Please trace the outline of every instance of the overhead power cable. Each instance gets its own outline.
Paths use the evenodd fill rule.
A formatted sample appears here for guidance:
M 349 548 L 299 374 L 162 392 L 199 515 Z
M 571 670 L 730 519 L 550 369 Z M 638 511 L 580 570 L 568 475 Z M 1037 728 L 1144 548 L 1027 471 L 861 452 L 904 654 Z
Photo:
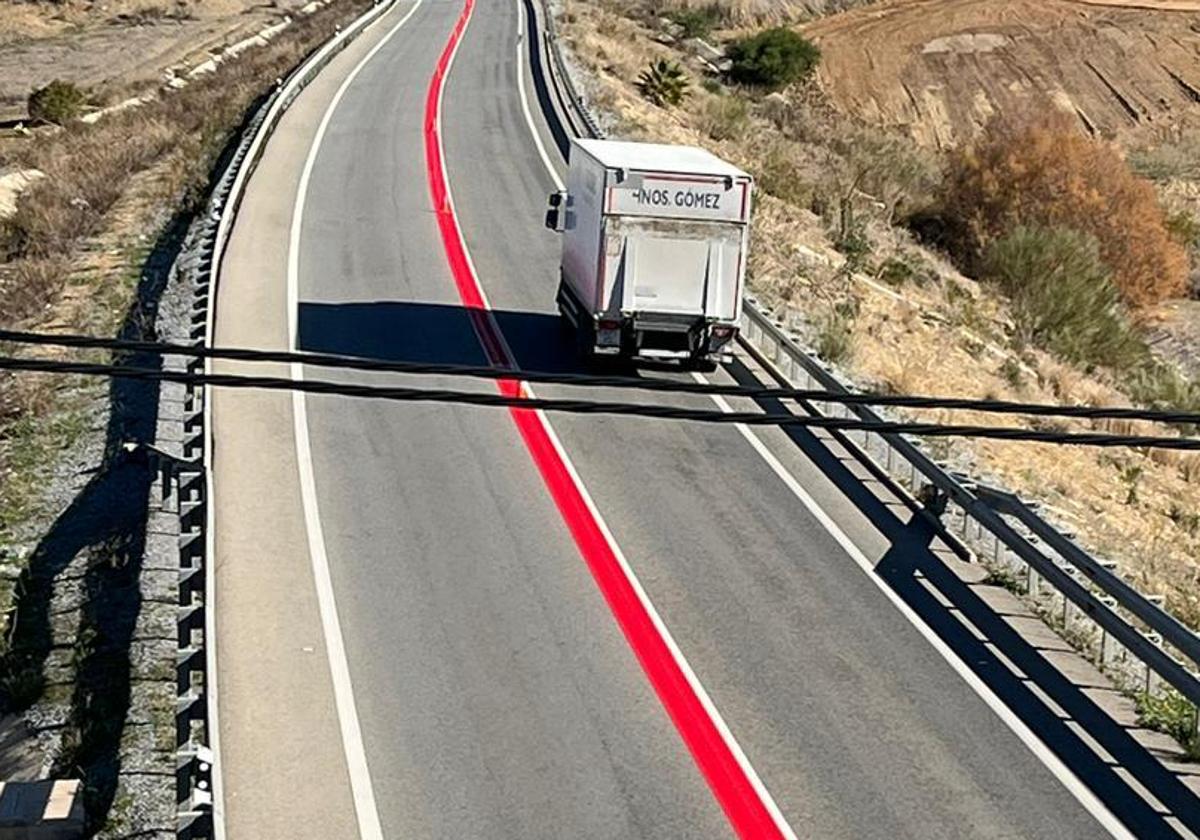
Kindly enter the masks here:
M 297 380 L 275 377 L 194 373 L 118 365 L 6 357 L 0 356 L 0 370 L 113 377 L 221 387 L 292 391 L 404 402 L 430 402 L 527 409 L 580 414 L 610 414 L 722 424 L 738 423 L 755 426 L 799 427 L 943 437 L 955 436 L 1105 447 L 1150 447 L 1200 451 L 1200 439 L 1195 438 L 1055 432 L 1016 428 L 905 422 L 866 421 L 850 418 L 799 416 L 788 413 L 723 412 L 710 410 L 619 402 L 522 397 L 486 392 L 466 392 L 458 390 L 364 385 L 318 380 Z
M 527 370 L 516 371 L 502 367 L 387 360 L 328 353 L 276 351 L 244 348 L 206 347 L 163 342 L 136 341 L 67 334 L 47 334 L 0 330 L 0 341 L 24 344 L 220 359 L 253 362 L 300 363 L 316 367 L 339 368 L 375 372 L 463 376 L 496 380 L 517 378 L 534 383 L 634 389 L 638 390 L 765 399 L 925 409 L 969 410 L 978 412 L 1081 419 L 1142 420 L 1169 424 L 1200 425 L 1200 413 L 1128 407 L 1066 406 L 1038 403 L 932 396 L 834 392 L 826 390 L 716 384 L 660 379 Z

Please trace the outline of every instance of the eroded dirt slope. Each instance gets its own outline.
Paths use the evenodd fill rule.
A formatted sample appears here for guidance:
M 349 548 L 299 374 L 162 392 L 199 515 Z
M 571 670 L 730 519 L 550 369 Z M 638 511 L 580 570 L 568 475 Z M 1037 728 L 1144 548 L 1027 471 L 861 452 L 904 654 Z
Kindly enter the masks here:
M 309 4 L 308 0 L 114 0 L 103 4 L 75 0 L 59 3 L 23 2 L 19 0 L 0 0 L 0 120 L 24 119 L 27 96 L 32 89 L 57 78 L 116 95 L 142 84 L 161 82 L 168 69 L 189 67 L 252 33 Z
M 1179 125 L 1200 122 L 1200 2 L 1187 0 L 885 0 L 820 20 L 803 28 L 823 49 L 820 81 L 839 108 L 878 124 L 904 127 L 924 144 L 945 149 L 971 137 L 994 113 L 1052 104 L 1076 115 L 1092 130 L 1133 142 Z

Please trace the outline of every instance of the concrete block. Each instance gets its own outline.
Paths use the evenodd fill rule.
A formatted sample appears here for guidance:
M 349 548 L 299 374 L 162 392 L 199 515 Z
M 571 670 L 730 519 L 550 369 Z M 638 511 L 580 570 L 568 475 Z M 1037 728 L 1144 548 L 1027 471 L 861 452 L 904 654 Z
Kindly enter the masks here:
M 84 814 L 82 788 L 80 780 L 46 780 L 35 782 L 0 782 L 0 840 L 75 840 L 84 836 Z

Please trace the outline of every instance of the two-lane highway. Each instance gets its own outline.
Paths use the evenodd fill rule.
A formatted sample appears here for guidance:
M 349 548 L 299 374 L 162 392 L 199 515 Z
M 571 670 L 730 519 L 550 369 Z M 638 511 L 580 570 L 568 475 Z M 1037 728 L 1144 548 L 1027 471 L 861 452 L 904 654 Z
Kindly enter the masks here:
M 834 532 L 779 474 L 820 474 L 784 436 L 763 435 L 766 451 L 785 446 L 774 466 L 738 429 L 625 418 L 553 417 L 549 423 L 649 606 L 616 601 L 564 501 L 530 432 L 507 410 L 220 392 L 215 405 L 218 642 L 225 806 L 231 837 L 658 837 L 769 836 L 745 828 L 724 790 L 749 790 L 764 813 L 778 806 L 777 834 L 807 837 L 1094 837 L 1104 833 L 1088 797 L 1043 762 L 846 552 L 846 532 L 872 563 L 898 548 L 828 481 L 810 489 L 839 523 Z M 445 213 L 452 213 L 470 257 L 468 272 L 492 308 L 499 336 L 522 368 L 573 369 L 577 362 L 553 312 L 559 242 L 541 226 L 546 197 L 555 186 L 530 129 L 549 137 L 530 91 L 522 7 L 511 0 L 478 0 L 455 52 L 446 48 L 466 17 L 461 0 L 402 3 L 341 55 L 299 99 L 270 143 L 238 217 L 219 287 L 217 343 L 483 364 L 496 359 L 481 319 L 464 308 L 462 272 L 447 255 Z M 680 658 L 659 663 L 624 615 L 656 609 Z M 430 184 L 431 92 L 441 103 L 440 141 L 452 203 L 433 207 Z M 654 676 L 676 668 L 695 681 L 699 707 L 678 698 Z M 690 734 L 729 730 L 707 747 Z M 742 766 L 749 788 L 719 774 Z M 678 397 L 676 403 L 711 408 L 708 397 Z M 724 748 L 735 764 L 705 763 Z M 380 381 L 369 374 L 339 374 L 346 381 Z

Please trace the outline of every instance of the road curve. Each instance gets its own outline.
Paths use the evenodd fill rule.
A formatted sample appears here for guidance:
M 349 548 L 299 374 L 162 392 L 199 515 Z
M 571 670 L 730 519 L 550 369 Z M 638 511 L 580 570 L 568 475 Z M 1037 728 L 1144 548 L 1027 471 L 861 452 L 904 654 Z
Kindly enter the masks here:
M 602 837 L 723 837 L 734 830 L 607 604 L 507 411 L 219 392 L 214 402 L 218 626 L 225 803 L 230 837 Z M 623 418 L 555 417 L 552 426 L 632 569 L 793 831 L 800 837 L 1096 837 L 1098 822 L 895 607 L 825 526 L 736 429 Z M 486 363 L 487 356 L 456 290 L 429 193 L 424 116 L 430 78 L 463 7 L 459 0 L 402 3 L 335 60 L 289 111 L 254 177 L 235 226 L 218 293 L 217 344 L 332 351 L 384 358 Z M 552 181 L 531 137 L 518 92 L 518 26 L 525 9 L 512 0 L 479 0 L 446 81 L 441 112 L 445 167 L 464 241 L 504 338 L 521 367 L 570 370 L 576 363 L 552 311 L 558 242 L 540 223 Z M 941 562 L 929 530 L 905 514 L 889 525 L 838 465 L 780 432 L 760 437 L 879 569 L 932 569 Z M 1093 756 L 1073 768 L 1096 788 L 1112 785 L 1111 770 Z M 1126 821 L 1167 828 L 1117 792 L 1108 798 Z M 706 397 L 678 397 L 678 404 L 712 408 Z M 750 373 L 737 366 L 717 375 L 723 382 Z M 369 374 L 338 373 L 345 381 L 378 381 Z M 298 301 L 288 302 L 289 263 Z M 536 129 L 552 143 L 535 105 Z

